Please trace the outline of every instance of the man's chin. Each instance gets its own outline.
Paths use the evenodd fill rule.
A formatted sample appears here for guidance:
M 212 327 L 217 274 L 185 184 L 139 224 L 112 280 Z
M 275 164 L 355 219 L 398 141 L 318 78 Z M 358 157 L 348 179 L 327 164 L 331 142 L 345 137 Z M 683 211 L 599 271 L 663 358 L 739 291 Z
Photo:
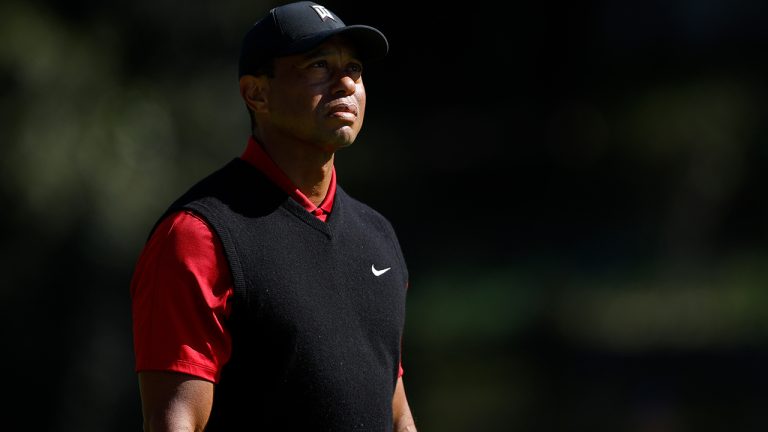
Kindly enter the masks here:
M 339 149 L 347 147 L 353 144 L 357 136 L 357 131 L 349 127 L 343 127 L 336 130 L 332 139 L 330 139 L 327 146 L 335 149 Z

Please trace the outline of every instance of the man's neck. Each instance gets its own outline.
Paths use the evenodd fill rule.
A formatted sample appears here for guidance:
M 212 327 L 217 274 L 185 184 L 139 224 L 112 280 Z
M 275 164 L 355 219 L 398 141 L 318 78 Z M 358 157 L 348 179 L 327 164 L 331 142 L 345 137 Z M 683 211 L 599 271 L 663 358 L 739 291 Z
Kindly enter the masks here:
M 334 154 L 322 151 L 318 148 L 309 144 L 298 142 L 288 142 L 284 141 L 274 145 L 274 140 L 256 139 L 275 163 L 310 201 L 316 205 L 320 204 L 326 196 L 331 180 L 334 158 Z

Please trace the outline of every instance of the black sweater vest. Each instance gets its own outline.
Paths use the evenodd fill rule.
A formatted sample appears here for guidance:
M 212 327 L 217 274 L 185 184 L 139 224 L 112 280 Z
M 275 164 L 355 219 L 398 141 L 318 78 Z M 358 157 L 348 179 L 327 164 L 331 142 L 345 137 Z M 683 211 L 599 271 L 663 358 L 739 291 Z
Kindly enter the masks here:
M 389 222 L 377 212 L 349 196 L 338 186 L 332 212 L 326 223 L 321 222 L 245 161 L 235 159 L 194 186 L 168 209 L 166 214 L 183 209 L 191 210 L 205 219 L 221 240 L 233 279 L 235 292 L 230 319 L 226 324 L 232 335 L 232 357 L 223 369 L 220 382 L 215 389 L 213 408 L 207 431 L 284 430 L 321 431 L 392 431 L 392 398 L 397 377 L 405 310 L 407 270 L 396 236 Z

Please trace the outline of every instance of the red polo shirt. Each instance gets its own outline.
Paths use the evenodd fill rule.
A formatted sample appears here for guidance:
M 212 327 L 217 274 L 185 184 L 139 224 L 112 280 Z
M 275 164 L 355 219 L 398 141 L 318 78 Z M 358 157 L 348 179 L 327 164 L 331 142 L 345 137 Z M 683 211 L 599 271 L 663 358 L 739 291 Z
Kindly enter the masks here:
M 231 309 L 230 300 L 233 294 L 233 285 L 228 265 L 220 241 L 206 222 L 191 212 L 183 211 L 169 215 L 157 227 L 141 252 L 131 281 L 132 313 L 136 371 L 172 371 L 184 373 L 218 383 L 223 365 L 229 360 L 231 353 L 231 335 L 223 324 Z M 255 140 L 251 137 L 241 158 L 263 172 L 266 176 L 319 219 L 325 222 L 332 209 L 336 188 L 336 173 L 334 167 L 326 196 L 319 206 L 315 206 L 293 183 Z

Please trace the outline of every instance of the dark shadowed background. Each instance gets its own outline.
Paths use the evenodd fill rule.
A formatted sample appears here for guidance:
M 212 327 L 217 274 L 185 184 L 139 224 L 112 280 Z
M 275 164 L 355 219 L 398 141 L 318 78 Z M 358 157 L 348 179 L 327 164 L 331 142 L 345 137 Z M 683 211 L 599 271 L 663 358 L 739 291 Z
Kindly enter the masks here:
M 583 1 L 446 3 L 329 1 L 323 4 L 350 23 L 374 24 L 390 38 L 391 52 L 387 60 L 366 66 L 368 106 L 365 126 L 355 145 L 337 154 L 338 179 L 347 191 L 381 211 L 397 228 L 411 273 L 404 357 L 406 386 L 420 431 L 601 431 L 655 432 L 762 431 L 768 428 L 768 169 L 768 86 L 768 17 L 764 1 L 694 0 Z M 241 34 L 276 2 L 86 1 L 3 0 L 0 4 L 0 287 L 6 405 L 3 430 L 140 431 L 141 415 L 133 363 L 128 286 L 134 263 L 151 225 L 168 204 L 192 182 L 242 152 L 249 124 L 238 93 L 236 65 Z

